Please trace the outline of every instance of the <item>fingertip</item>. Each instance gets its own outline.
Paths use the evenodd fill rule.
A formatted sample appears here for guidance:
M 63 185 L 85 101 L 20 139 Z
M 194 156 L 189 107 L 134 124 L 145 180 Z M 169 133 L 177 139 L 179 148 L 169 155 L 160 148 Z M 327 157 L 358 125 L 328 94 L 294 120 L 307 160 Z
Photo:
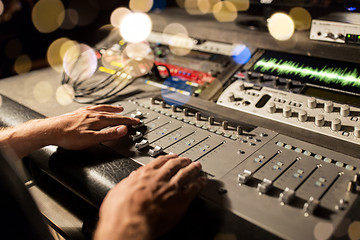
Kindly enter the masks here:
M 116 131 L 118 135 L 122 136 L 126 135 L 128 130 L 126 126 L 122 125 L 118 127 L 117 127 Z

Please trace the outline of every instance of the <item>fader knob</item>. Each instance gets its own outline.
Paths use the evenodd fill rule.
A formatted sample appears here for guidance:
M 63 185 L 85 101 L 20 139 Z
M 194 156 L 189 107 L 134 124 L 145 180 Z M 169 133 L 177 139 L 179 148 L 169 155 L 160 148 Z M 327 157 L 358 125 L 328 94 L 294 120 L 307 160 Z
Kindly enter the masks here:
M 155 98 L 150 98 L 150 101 L 153 106 L 155 103 Z
M 243 134 L 243 130 L 241 126 L 237 126 L 236 130 L 238 134 L 238 135 L 242 135 Z
M 196 112 L 195 115 L 196 120 L 199 121 L 201 120 L 201 112 Z
M 183 110 L 183 114 L 186 116 L 188 116 L 188 108 L 184 108 Z
M 346 117 L 350 115 L 350 109 L 349 105 L 345 104 L 347 105 L 342 105 L 340 109 L 340 115 L 344 117 Z
M 208 121 L 210 125 L 214 125 L 214 117 L 213 116 L 209 116 L 208 119 Z
M 331 129 L 334 131 L 339 131 L 341 128 L 341 120 L 337 118 L 335 120 L 334 118 L 331 122 Z
M 325 122 L 324 117 L 325 116 L 320 114 L 316 116 L 315 119 L 315 125 L 319 127 L 322 127 L 323 126 Z
M 273 80 L 273 86 L 275 87 L 279 86 L 280 83 L 279 78 L 277 75 Z
M 312 108 L 310 109 L 316 108 L 317 102 L 315 97 L 310 97 L 312 98 L 308 98 L 307 103 L 308 108 Z
M 276 107 L 275 103 L 271 102 L 268 104 L 268 112 L 271 113 L 275 113 L 276 111 Z
M 331 113 L 333 110 L 333 102 L 331 101 L 326 101 L 324 104 L 324 111 L 328 113 Z
M 298 120 L 301 122 L 306 122 L 307 120 L 307 112 L 304 110 L 300 110 L 298 114 Z
M 287 106 L 284 106 L 283 111 L 283 115 L 286 119 L 287 118 L 291 117 L 292 113 L 291 107 Z
M 354 129 L 354 136 L 358 138 L 360 138 L 360 126 L 355 126 Z
M 171 108 L 173 112 L 177 112 L 177 106 L 173 105 L 171 105 Z
M 222 126 L 224 130 L 228 130 L 228 121 L 223 121 L 222 124 Z
M 166 108 L 167 105 L 165 101 L 161 101 L 161 104 L 162 108 Z
M 245 86 L 243 82 L 241 82 L 239 86 L 239 90 L 241 91 L 245 90 Z

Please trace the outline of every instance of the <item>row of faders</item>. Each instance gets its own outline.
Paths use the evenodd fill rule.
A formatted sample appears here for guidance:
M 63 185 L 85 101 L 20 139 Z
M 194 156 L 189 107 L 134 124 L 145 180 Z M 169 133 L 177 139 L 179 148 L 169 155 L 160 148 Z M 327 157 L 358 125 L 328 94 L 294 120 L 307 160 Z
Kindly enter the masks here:
M 210 115 L 184 107 L 170 106 L 163 101 L 151 99 L 140 99 L 132 101 L 119 103 L 124 107 L 125 115 L 140 118 L 142 123 L 130 129 L 128 138 L 122 140 L 106 143 L 110 148 L 142 164 L 147 164 L 160 154 L 174 153 L 201 162 L 204 171 L 209 178 L 207 186 L 201 193 L 202 197 L 246 220 L 282 238 L 289 239 L 317 239 L 314 233 L 320 224 L 327 224 L 332 226 L 330 235 L 347 235 L 347 230 L 352 221 L 360 218 L 359 199 L 359 175 L 360 163 L 359 159 L 283 135 L 261 127 L 229 124 L 226 120 L 218 118 L 219 114 Z M 230 110 L 234 116 L 240 116 L 238 111 Z M 221 112 L 222 107 L 217 105 L 217 109 Z

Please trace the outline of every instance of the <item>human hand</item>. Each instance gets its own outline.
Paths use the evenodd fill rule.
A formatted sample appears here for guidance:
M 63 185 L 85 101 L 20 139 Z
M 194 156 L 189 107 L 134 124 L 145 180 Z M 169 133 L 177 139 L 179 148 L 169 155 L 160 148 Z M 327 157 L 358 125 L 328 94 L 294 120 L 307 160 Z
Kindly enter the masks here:
M 53 144 L 71 150 L 77 150 L 82 149 L 104 142 L 118 139 L 127 134 L 127 129 L 126 125 L 134 125 L 139 124 L 140 120 L 139 119 L 126 117 L 118 114 L 123 111 L 123 107 L 119 106 L 103 105 L 99 105 L 95 106 L 84 107 L 70 113 L 47 119 L 48 123 L 50 127 L 50 131 L 53 136 Z
M 200 176 L 201 166 L 199 162 L 192 162 L 187 158 L 179 157 L 176 155 L 159 156 L 150 163 L 133 172 L 109 191 L 100 208 L 99 217 L 99 221 L 95 235 L 95 239 L 115 239 L 119 240 L 124 239 L 130 239 L 134 240 L 141 239 L 154 239 L 162 235 L 171 229 L 182 217 L 185 213 L 193 199 L 206 184 L 206 177 Z

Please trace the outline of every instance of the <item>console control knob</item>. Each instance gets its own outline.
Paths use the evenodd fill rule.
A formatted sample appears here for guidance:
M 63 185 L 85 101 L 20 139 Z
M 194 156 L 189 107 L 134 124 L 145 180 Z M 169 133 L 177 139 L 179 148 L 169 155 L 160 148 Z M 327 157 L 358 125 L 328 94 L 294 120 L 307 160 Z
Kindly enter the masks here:
M 233 92 L 231 92 L 228 97 L 229 102 L 231 102 L 235 101 L 235 96 Z
M 276 111 L 276 107 L 275 103 L 271 102 L 268 104 L 268 112 L 271 113 L 275 113 Z
M 196 112 L 195 115 L 196 120 L 199 121 L 201 120 L 201 112 Z
M 331 129 L 334 131 L 339 131 L 341 128 L 341 120 L 337 118 L 335 120 L 334 118 L 331 122 Z
M 307 103 L 308 108 L 312 109 L 316 108 L 317 104 L 316 98 L 314 97 L 310 97 L 312 98 L 308 98 Z
M 291 117 L 292 113 L 291 107 L 287 106 L 284 106 L 283 111 L 283 115 L 286 119 L 287 118 Z
M 293 87 L 292 80 L 290 79 L 289 78 L 286 82 L 286 89 L 289 90 Z
M 242 135 L 243 134 L 243 130 L 241 126 L 237 126 L 236 130 L 238 134 L 238 135 Z
M 135 141 L 143 136 L 143 134 L 141 132 L 137 131 L 136 132 L 136 133 L 132 135 L 129 135 L 129 139 L 133 141 Z
M 345 104 L 346 105 L 342 105 L 340 109 L 340 115 L 344 117 L 346 117 L 350 115 L 350 109 L 349 105 Z
M 279 78 L 277 75 L 273 80 L 273 86 L 275 87 L 279 86 L 280 83 Z
M 319 205 L 319 200 L 315 199 L 312 197 L 310 197 L 308 201 L 304 204 L 303 208 L 303 212 L 309 214 L 313 214 Z
M 208 121 L 210 125 L 214 125 L 214 117 L 213 116 L 209 116 L 208 119 Z
M 307 112 L 304 110 L 300 110 L 298 114 L 298 120 L 301 122 L 306 122 L 307 120 Z
M 188 108 L 185 108 L 182 110 L 184 115 L 187 116 L 188 116 L 189 112 L 188 113 Z
M 140 111 L 136 111 L 136 112 L 131 114 L 131 117 L 135 118 L 139 118 L 139 119 L 143 118 L 143 113 Z
M 259 193 L 264 193 L 264 195 L 267 191 L 268 193 L 268 191 L 272 185 L 272 181 L 268 179 L 264 178 L 264 179 L 261 184 L 260 182 L 257 187 L 257 189 Z
M 167 105 L 165 101 L 161 101 L 161 104 L 162 108 L 166 108 Z
M 357 186 L 356 182 L 352 181 L 350 181 L 348 182 L 347 191 L 350 192 L 355 193 L 356 191 L 356 186 Z
M 156 98 L 150 98 L 150 101 L 153 106 L 156 102 L 155 99 Z
M 134 129 L 137 129 L 143 127 L 144 125 L 144 123 L 141 119 L 139 123 L 140 124 L 134 125 L 132 125 L 133 130 Z
M 294 197 L 295 195 L 295 191 L 291 189 L 287 188 L 285 188 L 285 189 L 282 193 L 281 192 L 279 196 L 279 200 L 281 203 L 288 204 L 289 204 Z
M 149 145 L 149 141 L 145 139 L 144 138 L 141 142 L 137 143 L 135 143 L 135 148 L 138 150 L 140 150 L 148 146 Z
M 239 86 L 239 90 L 241 91 L 245 90 L 245 86 L 243 82 L 241 82 Z
M 162 147 L 158 146 L 154 147 L 154 148 L 149 150 L 148 154 L 153 157 L 154 157 L 160 154 L 162 151 L 163 150 Z
M 333 102 L 331 101 L 326 101 L 324 104 L 324 111 L 328 113 L 331 113 L 333 110 Z
M 171 105 L 171 108 L 173 112 L 177 112 L 177 106 L 173 105 Z
M 228 121 L 223 121 L 222 123 L 222 127 L 224 130 L 228 130 Z
M 238 182 L 242 184 L 245 184 L 252 176 L 252 172 L 248 170 L 245 169 L 243 172 L 244 173 L 238 174 Z
M 355 126 L 354 129 L 354 136 L 358 138 L 360 138 L 360 126 Z
M 319 127 L 322 127 L 323 126 L 325 122 L 324 115 L 319 114 L 319 116 L 318 114 L 315 118 L 315 125 Z

